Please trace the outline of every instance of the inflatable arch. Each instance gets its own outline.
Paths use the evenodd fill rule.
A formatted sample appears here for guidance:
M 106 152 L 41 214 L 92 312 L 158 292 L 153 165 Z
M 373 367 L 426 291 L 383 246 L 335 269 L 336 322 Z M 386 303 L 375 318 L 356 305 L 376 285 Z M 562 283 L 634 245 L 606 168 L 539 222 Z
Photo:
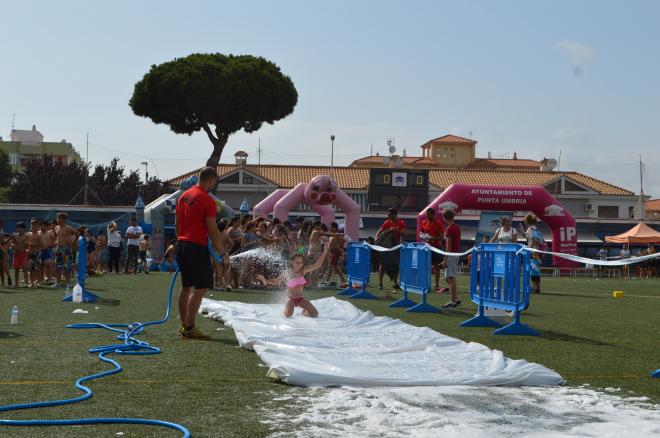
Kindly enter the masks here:
M 337 204 L 345 214 L 345 224 L 344 231 L 354 242 L 359 239 L 360 206 L 337 186 L 337 182 L 327 175 L 318 175 L 308 183 L 300 183 L 291 189 L 277 189 L 254 207 L 253 214 L 266 217 L 272 212 L 274 218 L 284 221 L 288 219 L 289 212 L 301 203 L 306 203 L 316 212 L 320 215 L 322 222 L 328 225 L 334 220 L 335 213 L 330 204 Z
M 552 251 L 577 255 L 577 245 L 576 222 L 572 216 L 547 190 L 539 186 L 497 186 L 458 184 L 452 184 L 425 208 L 417 217 L 417 239 L 419 239 L 421 223 L 426 217 L 425 210 L 430 207 L 440 211 L 450 208 L 456 211 L 461 210 L 501 210 L 524 211 L 532 212 L 550 228 L 552 233 Z M 553 265 L 560 267 L 574 267 L 576 263 L 553 255 Z

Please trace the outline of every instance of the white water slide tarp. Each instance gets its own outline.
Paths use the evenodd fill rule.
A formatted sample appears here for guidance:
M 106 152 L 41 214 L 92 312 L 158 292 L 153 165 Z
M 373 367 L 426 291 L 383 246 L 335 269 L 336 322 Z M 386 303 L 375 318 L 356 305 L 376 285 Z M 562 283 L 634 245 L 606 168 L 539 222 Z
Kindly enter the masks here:
M 237 302 L 203 300 L 201 311 L 233 328 L 240 346 L 254 351 L 269 368 L 268 375 L 289 384 L 309 387 L 348 386 L 376 387 L 389 386 L 425 386 L 464 385 L 487 386 L 501 385 L 510 386 L 537 386 L 562 384 L 563 380 L 559 374 L 541 365 L 504 357 L 502 352 L 490 349 L 478 343 L 467 343 L 426 328 L 415 327 L 396 319 L 375 316 L 370 312 L 361 311 L 349 302 L 330 298 L 312 301 L 321 314 L 317 319 L 301 316 L 297 307 L 294 317 L 287 319 L 283 316 L 283 304 L 248 304 Z

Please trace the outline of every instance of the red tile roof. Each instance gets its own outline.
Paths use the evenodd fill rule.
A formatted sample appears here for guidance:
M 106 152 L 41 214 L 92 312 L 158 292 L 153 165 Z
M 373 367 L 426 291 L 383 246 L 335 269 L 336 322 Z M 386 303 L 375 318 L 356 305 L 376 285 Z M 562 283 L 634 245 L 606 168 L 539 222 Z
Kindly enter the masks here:
M 429 169 L 429 183 L 441 190 L 456 182 L 471 184 L 508 185 L 527 186 L 546 186 L 562 176 L 569 178 L 584 186 L 604 195 L 612 195 L 633 196 L 633 192 L 577 172 L 560 172 L 520 170 L 474 169 Z M 301 182 L 309 182 L 315 175 L 331 173 L 329 166 L 265 165 L 247 165 L 244 169 L 271 182 L 276 186 L 284 188 L 290 188 Z M 334 167 L 334 176 L 340 187 L 349 190 L 365 190 L 369 183 L 369 167 Z M 221 177 L 237 169 L 238 165 L 220 164 L 218 168 L 218 173 Z M 198 174 L 201 169 L 197 169 L 168 181 L 173 185 L 177 185 L 182 181 L 192 175 Z
M 530 168 L 540 169 L 540 162 L 535 160 L 529 159 L 498 159 L 478 158 L 468 167 L 475 168 Z
M 654 200 L 650 200 L 645 202 L 645 207 L 647 211 L 660 212 L 660 199 L 656 199 Z
M 442 144 L 454 144 L 459 143 L 472 144 L 476 144 L 477 141 L 457 136 L 449 134 L 428 141 L 421 146 L 424 149 L 429 148 L 431 143 Z

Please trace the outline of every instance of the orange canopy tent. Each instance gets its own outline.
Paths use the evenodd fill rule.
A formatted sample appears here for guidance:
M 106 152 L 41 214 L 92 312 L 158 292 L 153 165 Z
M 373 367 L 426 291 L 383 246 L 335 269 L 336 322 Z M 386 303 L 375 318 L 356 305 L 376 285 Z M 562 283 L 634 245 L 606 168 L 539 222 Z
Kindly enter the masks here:
M 631 244 L 636 243 L 660 243 L 660 232 L 641 222 L 624 233 L 614 236 L 606 236 L 605 238 L 606 242 L 624 244 L 622 243 L 627 243 Z

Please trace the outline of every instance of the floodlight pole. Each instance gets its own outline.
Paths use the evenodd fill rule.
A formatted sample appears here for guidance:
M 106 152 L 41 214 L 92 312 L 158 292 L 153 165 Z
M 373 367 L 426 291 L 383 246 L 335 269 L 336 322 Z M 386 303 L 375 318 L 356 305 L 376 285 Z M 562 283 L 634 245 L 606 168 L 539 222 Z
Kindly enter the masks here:
M 331 176 L 334 176 L 334 145 L 335 135 L 331 135 L 330 137 L 331 141 L 331 168 L 330 170 Z

